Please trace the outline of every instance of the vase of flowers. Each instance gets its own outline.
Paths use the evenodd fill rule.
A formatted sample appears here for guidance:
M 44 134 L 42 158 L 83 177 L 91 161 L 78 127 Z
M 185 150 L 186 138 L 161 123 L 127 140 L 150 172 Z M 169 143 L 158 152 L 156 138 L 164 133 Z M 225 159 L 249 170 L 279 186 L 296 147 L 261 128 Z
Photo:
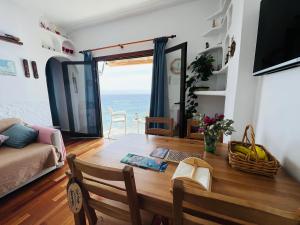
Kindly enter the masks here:
M 231 135 L 234 130 L 233 126 L 232 125 L 234 121 L 228 119 L 224 119 L 224 115 L 219 115 L 217 114 L 213 117 L 206 116 L 204 115 L 200 115 L 199 118 L 199 132 L 203 133 L 204 135 L 204 143 L 205 151 L 212 153 L 216 152 L 216 147 L 217 143 L 220 138 L 220 135 L 224 134 L 225 135 Z

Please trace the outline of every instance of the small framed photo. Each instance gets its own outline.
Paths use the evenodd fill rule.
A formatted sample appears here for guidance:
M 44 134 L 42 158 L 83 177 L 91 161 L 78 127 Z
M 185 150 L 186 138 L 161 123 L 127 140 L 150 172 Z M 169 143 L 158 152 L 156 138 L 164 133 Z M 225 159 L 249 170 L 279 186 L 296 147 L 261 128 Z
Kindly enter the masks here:
M 35 61 L 31 61 L 31 62 L 33 73 L 34 78 L 37 79 L 39 78 L 38 70 L 37 69 L 37 65 Z
M 25 77 L 29 78 L 30 76 L 29 66 L 28 61 L 27 59 L 23 59 L 23 61 L 22 59 L 23 65 Z

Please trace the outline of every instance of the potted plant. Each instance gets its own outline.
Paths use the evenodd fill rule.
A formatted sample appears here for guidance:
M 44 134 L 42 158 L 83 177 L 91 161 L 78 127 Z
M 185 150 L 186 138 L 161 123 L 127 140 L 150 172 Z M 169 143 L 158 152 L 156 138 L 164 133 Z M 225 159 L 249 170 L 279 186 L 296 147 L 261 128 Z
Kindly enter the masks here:
M 208 87 L 200 86 L 198 85 L 200 80 L 203 81 L 207 81 L 212 74 L 213 70 L 213 64 L 214 60 L 213 56 L 207 54 L 203 54 L 201 55 L 196 57 L 194 61 L 190 64 L 189 68 L 193 73 L 194 74 L 187 77 L 186 86 L 187 97 L 186 112 L 186 116 L 188 119 L 193 117 L 193 114 L 197 112 L 196 108 L 197 108 L 198 104 L 196 101 L 197 97 L 198 96 L 194 94 L 195 91 L 200 90 L 207 90 L 210 88 Z
M 204 143 L 205 151 L 212 153 L 214 153 L 216 149 L 216 145 L 222 134 L 226 135 L 231 135 L 234 130 L 233 126 L 231 125 L 235 122 L 234 121 L 229 119 L 224 119 L 224 115 L 219 115 L 217 114 L 213 117 L 211 117 L 203 115 L 199 115 L 199 132 L 203 133 L 204 135 Z
M 210 76 L 214 75 L 213 74 L 213 68 L 214 70 L 213 62 L 215 61 L 212 55 L 206 54 L 201 54 L 201 55 L 196 57 L 194 61 L 191 63 L 189 67 L 191 70 L 195 75 L 198 80 L 200 79 L 203 81 L 208 81 Z

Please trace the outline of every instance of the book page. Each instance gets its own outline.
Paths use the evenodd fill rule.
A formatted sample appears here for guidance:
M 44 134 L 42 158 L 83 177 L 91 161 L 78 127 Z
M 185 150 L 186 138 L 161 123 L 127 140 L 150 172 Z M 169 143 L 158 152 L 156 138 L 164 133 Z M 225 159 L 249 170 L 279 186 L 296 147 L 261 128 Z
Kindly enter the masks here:
M 206 190 L 209 190 L 210 178 L 210 172 L 208 168 L 200 167 L 198 167 L 196 171 L 193 179 L 204 186 Z
M 179 165 L 178 165 L 176 170 L 172 178 L 172 180 L 179 177 L 186 177 L 191 178 L 191 174 L 194 168 L 194 167 L 189 164 L 185 163 L 182 161 L 180 161 Z
M 194 177 L 190 177 L 192 176 L 192 171 L 194 170 L 194 166 L 193 166 L 182 161 L 181 161 L 178 166 L 172 178 L 172 180 L 176 178 L 189 178 L 203 186 L 206 190 L 209 190 L 210 180 L 210 172 L 208 168 L 200 167 L 197 168 L 194 174 Z

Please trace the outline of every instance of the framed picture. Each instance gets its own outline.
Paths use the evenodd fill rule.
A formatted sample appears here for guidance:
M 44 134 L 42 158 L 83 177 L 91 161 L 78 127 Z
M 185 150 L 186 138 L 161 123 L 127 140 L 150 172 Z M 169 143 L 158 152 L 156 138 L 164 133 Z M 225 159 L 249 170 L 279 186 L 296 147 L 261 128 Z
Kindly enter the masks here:
M 29 66 L 28 61 L 27 59 L 23 59 L 23 61 L 22 59 L 23 65 L 25 77 L 29 78 L 30 76 Z
M 34 78 L 37 79 L 39 78 L 39 76 L 36 63 L 35 61 L 31 61 L 31 62 L 33 73 Z
M 0 59 L 0 75 L 16 76 L 17 74 L 15 63 L 14 61 L 10 60 Z

